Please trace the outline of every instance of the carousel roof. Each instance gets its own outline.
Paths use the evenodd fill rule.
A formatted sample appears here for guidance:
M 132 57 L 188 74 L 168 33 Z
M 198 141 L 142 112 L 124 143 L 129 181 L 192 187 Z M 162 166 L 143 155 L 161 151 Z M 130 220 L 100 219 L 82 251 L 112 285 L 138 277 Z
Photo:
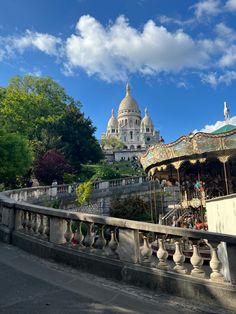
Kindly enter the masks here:
M 231 124 L 227 124 L 222 127 L 212 132 L 212 134 L 217 134 L 226 132 L 230 131 L 234 129 L 236 129 L 236 126 Z
M 201 163 L 205 158 L 211 157 L 215 157 L 219 158 L 220 156 L 229 157 L 232 153 L 236 154 L 236 128 L 234 125 L 234 128 L 228 131 L 223 131 L 219 132 L 209 133 L 200 132 L 186 136 L 181 137 L 175 141 L 169 144 L 163 144 L 159 143 L 154 146 L 150 147 L 145 154 L 140 157 L 140 161 L 143 167 L 146 172 L 155 167 L 160 168 L 168 164 L 180 163 L 187 160 L 191 162 L 196 162 L 198 159 Z M 227 125 L 228 127 L 231 125 Z

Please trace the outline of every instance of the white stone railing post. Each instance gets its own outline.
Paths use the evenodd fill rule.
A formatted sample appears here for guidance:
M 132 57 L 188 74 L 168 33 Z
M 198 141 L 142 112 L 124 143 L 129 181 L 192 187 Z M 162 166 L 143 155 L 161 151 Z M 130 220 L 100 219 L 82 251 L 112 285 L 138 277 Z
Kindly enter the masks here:
M 134 263 L 138 263 L 140 262 L 140 258 L 139 237 L 139 230 L 127 229 L 120 228 L 119 231 L 119 245 L 117 250 L 120 260 Z
M 56 217 L 52 217 L 51 215 L 50 220 L 50 232 L 49 241 L 55 244 L 62 244 L 66 242 L 66 240 L 64 236 L 66 228 L 66 221 L 63 219 Z

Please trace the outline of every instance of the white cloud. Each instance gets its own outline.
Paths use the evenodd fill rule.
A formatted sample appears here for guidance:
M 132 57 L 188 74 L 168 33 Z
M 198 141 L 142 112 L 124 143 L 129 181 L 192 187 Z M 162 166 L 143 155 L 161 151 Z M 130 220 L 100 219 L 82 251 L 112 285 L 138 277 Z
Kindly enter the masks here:
M 226 6 L 226 9 L 233 12 L 236 11 L 236 0 L 228 0 L 226 3 L 225 8 Z
M 231 124 L 236 125 L 236 116 L 234 116 L 232 117 L 226 121 L 218 121 L 214 124 L 210 125 L 206 125 L 199 131 L 202 132 L 211 133 L 224 126 L 227 124 Z M 198 130 L 194 130 L 193 133 L 199 132 Z M 223 108 L 222 110 L 222 116 L 223 114 Z
M 225 54 L 223 55 L 219 61 L 219 65 L 222 67 L 228 67 L 233 66 L 236 62 L 236 45 L 233 45 L 227 49 Z
M 51 55 L 57 56 L 59 52 L 57 51 L 62 43 L 61 39 L 49 34 L 34 32 L 27 30 L 24 34 L 20 36 L 16 36 L 0 37 L 0 59 L 6 58 L 11 58 L 18 53 L 24 53 L 26 49 L 36 49 L 46 54 Z
M 49 55 L 56 57 L 62 66 L 61 72 L 67 76 L 76 75 L 77 71 L 82 69 L 89 75 L 95 75 L 104 81 L 126 80 L 129 75 L 136 74 L 159 77 L 163 74 L 175 74 L 180 72 L 189 73 L 193 70 L 198 73 L 203 72 L 200 76 L 202 81 L 214 87 L 221 83 L 228 85 L 235 80 L 236 46 L 236 30 L 229 27 L 224 23 L 219 23 L 208 36 L 197 39 L 181 29 L 169 31 L 166 27 L 158 25 L 152 20 L 147 21 L 140 30 L 129 25 L 129 21 L 123 16 L 118 17 L 114 23 L 109 23 L 106 27 L 94 18 L 88 15 L 84 15 L 77 21 L 75 32 L 63 41 L 61 38 L 46 33 L 34 32 L 27 30 L 23 35 L 0 37 L 0 60 L 9 59 L 23 53 L 27 50 L 37 50 Z M 220 1 L 205 0 L 197 3 L 194 7 L 199 17 L 205 12 L 213 13 L 213 3 L 218 9 Z M 162 15 L 158 20 L 167 23 L 175 23 L 179 28 L 182 22 Z M 180 79 L 177 86 L 184 88 L 188 87 L 185 82 Z M 191 19 L 184 22 L 191 23 Z
M 210 16 L 214 16 L 218 15 L 221 11 L 220 4 L 221 4 L 219 0 L 202 0 L 204 1 L 200 1 L 191 7 L 195 10 L 194 13 L 196 17 L 196 18 L 200 19 L 203 17 Z
M 181 81 L 177 83 L 177 87 L 180 88 L 188 89 L 189 87 L 188 83 L 184 82 L 185 81 Z
M 77 24 L 76 29 L 77 33 L 72 35 L 67 39 L 66 46 L 66 53 L 68 60 L 68 64 L 71 69 L 78 67 L 82 68 L 90 75 L 96 74 L 101 78 L 108 81 L 115 80 L 124 80 L 129 73 L 137 72 L 150 75 L 159 73 L 163 71 L 178 71 L 187 68 L 201 68 L 208 60 L 208 54 L 202 47 L 203 42 L 194 41 L 189 35 L 180 30 L 172 33 L 162 26 L 157 26 L 151 19 L 145 24 L 141 32 L 131 27 L 126 19 L 122 15 L 117 19 L 114 24 L 104 27 L 95 19 L 89 15 L 81 17 Z
M 56 37 L 49 34 L 40 33 L 36 32 L 32 32 L 28 30 L 27 30 L 25 34 L 23 35 L 24 36 L 11 38 L 13 49 L 15 49 L 23 53 L 25 49 L 33 47 L 49 55 L 57 55 L 58 51 L 57 49 L 57 45 L 61 43 L 61 39 Z
M 216 34 L 217 32 L 218 37 L 224 39 L 224 41 L 232 42 L 232 41 L 236 40 L 236 34 L 235 30 L 229 27 L 225 24 L 223 22 L 218 24 L 217 24 L 215 28 Z
M 214 88 L 218 86 L 216 85 L 222 84 L 229 85 L 233 82 L 232 81 L 236 80 L 236 71 L 227 71 L 222 74 L 220 74 L 220 75 L 215 72 L 210 73 L 206 74 L 202 74 L 201 77 L 202 82 L 205 83 L 209 84 Z
M 5 53 L 3 49 L 0 48 L 0 61 L 2 61 L 4 57 Z
M 205 83 L 209 84 L 213 87 L 216 87 L 218 83 L 217 76 L 217 74 L 215 73 L 210 73 L 206 74 L 202 74 L 201 77 L 202 82 Z
M 185 20 L 178 19 L 163 15 L 162 15 L 158 17 L 158 21 L 162 24 L 175 24 L 180 27 L 182 27 L 190 25 L 194 23 L 195 23 L 195 19 L 193 18 L 192 18 Z

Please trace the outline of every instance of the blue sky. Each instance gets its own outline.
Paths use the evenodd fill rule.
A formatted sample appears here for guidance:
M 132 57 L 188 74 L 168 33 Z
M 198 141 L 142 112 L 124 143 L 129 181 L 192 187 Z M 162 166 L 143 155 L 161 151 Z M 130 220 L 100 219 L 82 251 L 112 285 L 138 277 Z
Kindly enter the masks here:
M 12 76 L 30 74 L 51 77 L 63 86 L 70 95 L 81 101 L 85 115 L 90 117 L 97 128 L 97 139 L 105 129 L 113 107 L 116 112 L 125 93 L 125 84 L 128 79 L 131 85 L 131 93 L 137 101 L 143 114 L 144 108 L 148 108 L 156 129 L 158 129 L 167 143 L 194 130 L 201 130 L 207 125 L 211 125 L 210 129 L 220 126 L 223 119 L 223 102 L 228 101 L 232 124 L 236 122 L 236 0 L 203 0 L 199 1 L 183 0 L 176 1 L 170 0 L 23 0 L 0 0 L 0 86 L 6 86 Z

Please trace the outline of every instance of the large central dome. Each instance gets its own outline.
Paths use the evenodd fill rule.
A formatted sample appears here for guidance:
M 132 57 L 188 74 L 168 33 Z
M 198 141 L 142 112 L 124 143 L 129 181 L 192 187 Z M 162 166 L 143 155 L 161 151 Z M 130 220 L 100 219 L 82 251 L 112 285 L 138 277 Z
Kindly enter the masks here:
M 126 95 L 121 102 L 119 108 L 118 113 L 118 117 L 125 115 L 134 114 L 140 116 L 140 111 L 138 105 L 136 101 L 130 94 L 130 87 L 129 83 L 127 83 L 126 88 Z

